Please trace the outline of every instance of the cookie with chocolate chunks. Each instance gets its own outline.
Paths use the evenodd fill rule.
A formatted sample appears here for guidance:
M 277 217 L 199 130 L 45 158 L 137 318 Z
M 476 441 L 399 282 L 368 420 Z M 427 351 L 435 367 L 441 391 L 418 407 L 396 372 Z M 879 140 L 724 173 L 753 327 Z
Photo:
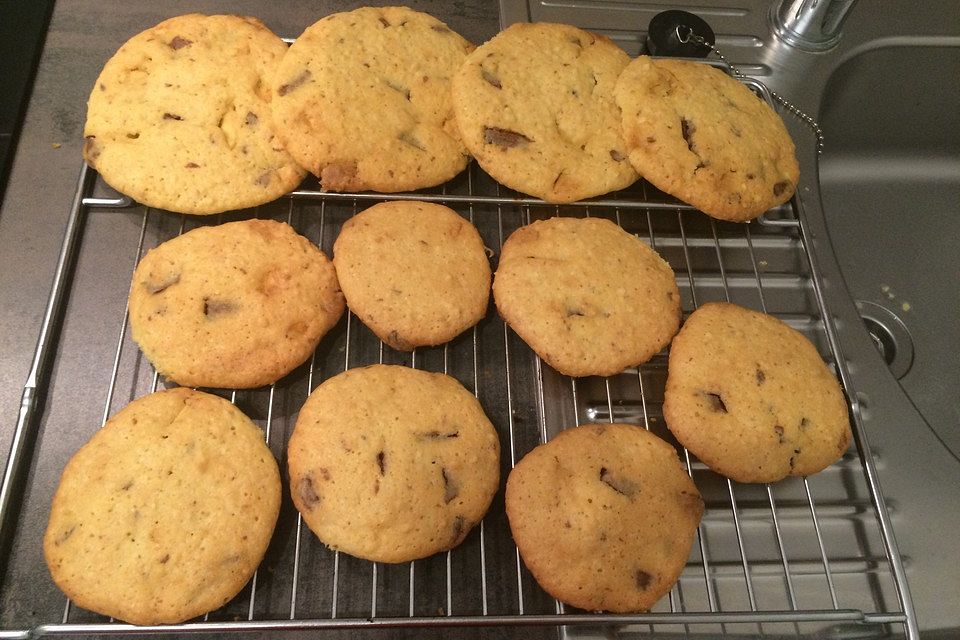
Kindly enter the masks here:
M 524 562 L 542 588 L 555 598 L 582 609 L 618 612 L 646 611 L 671 589 L 685 567 L 704 508 L 699 492 L 679 460 L 675 448 L 641 427 L 627 424 L 593 424 L 566 429 L 522 458 L 507 479 L 505 501 L 511 532 Z
M 435 345 L 447 342 L 478 322 L 486 313 L 489 298 L 491 271 L 481 236 L 474 225 L 446 206 L 416 201 L 395 201 L 377 204 L 348 220 L 343 226 L 334 246 L 334 262 L 340 283 L 350 309 L 382 340 L 396 349 L 409 351 L 418 346 Z
M 792 198 L 799 178 L 799 167 L 793 142 L 783 122 L 770 106 L 740 82 L 718 69 L 703 63 L 641 56 L 630 63 L 617 80 L 616 101 L 622 112 L 622 129 L 629 152 L 629 160 L 640 174 L 658 188 L 696 207 L 712 217 L 733 221 L 747 221 Z
M 463 141 L 484 170 L 503 185 L 550 202 L 571 202 L 623 188 L 634 182 L 638 176 L 627 159 L 627 147 L 620 133 L 620 117 L 613 94 L 617 77 L 630 61 L 626 53 L 607 38 L 567 25 L 544 23 L 515 23 L 470 54 L 453 81 L 454 106 Z
M 672 269 L 657 253 L 638 238 L 606 219 L 554 217 L 522 227 L 509 236 L 503 246 L 493 285 L 494 298 L 499 313 L 510 326 L 542 359 L 559 372 L 569 376 L 614 375 L 631 366 L 642 364 L 667 345 L 678 329 L 681 317 L 679 292 Z
M 306 360 L 329 329 L 338 321 L 345 307 L 333 265 L 316 246 L 283 222 L 256 219 L 194 229 L 162 244 L 148 252 L 134 272 L 129 298 L 132 337 L 161 375 L 186 387 L 252 388 L 273 383 Z
M 67 463 L 53 499 L 49 521 L 43 541 L 45 559 L 55 583 L 78 606 L 137 625 L 179 623 L 222 606 L 237 595 L 253 574 L 267 549 L 278 515 L 281 496 L 280 472 L 261 431 L 240 410 L 222 398 L 182 387 L 138 398 L 111 418 Z
M 451 377 L 400 366 L 378 365 L 346 371 L 323 382 L 309 397 L 299 415 L 287 449 L 292 500 L 309 527 L 328 547 L 367 560 L 396 563 L 422 558 L 458 546 L 486 512 L 499 485 L 499 443 L 497 434 L 475 397 Z
M 211 214 L 267 203 L 294 189 L 307 174 L 284 149 L 276 133 L 270 110 L 273 75 L 286 49 L 285 43 L 254 17 L 192 14 L 171 18 L 129 39 L 105 65 L 90 95 L 85 128 L 84 158 L 112 187 L 146 205 L 188 214 Z
M 678 441 L 714 471 L 739 482 L 774 482 L 788 476 L 809 476 L 837 461 L 850 445 L 851 432 L 846 401 L 837 379 L 808 339 L 775 317 L 727 303 L 708 303 L 691 314 L 671 345 L 663 411 L 666 423 Z
M 403 7 L 364 8 L 328 15 L 301 33 L 284 57 L 272 87 L 276 97 L 271 106 L 280 134 L 293 157 L 320 178 L 323 190 L 396 192 L 435 186 L 454 177 L 465 168 L 470 157 L 459 139 L 450 102 L 450 80 L 473 46 L 435 17 Z

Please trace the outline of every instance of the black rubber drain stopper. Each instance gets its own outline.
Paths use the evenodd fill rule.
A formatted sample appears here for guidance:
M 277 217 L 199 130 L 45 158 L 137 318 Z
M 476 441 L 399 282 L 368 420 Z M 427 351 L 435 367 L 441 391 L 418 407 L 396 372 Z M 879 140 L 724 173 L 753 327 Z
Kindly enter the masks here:
M 650 21 L 646 43 L 646 53 L 653 56 L 692 57 L 701 58 L 707 56 L 711 50 L 709 46 L 693 41 L 690 37 L 691 33 L 698 36 L 711 45 L 715 43 L 715 34 L 709 25 L 702 19 L 696 15 L 682 10 L 669 10 L 657 14 Z

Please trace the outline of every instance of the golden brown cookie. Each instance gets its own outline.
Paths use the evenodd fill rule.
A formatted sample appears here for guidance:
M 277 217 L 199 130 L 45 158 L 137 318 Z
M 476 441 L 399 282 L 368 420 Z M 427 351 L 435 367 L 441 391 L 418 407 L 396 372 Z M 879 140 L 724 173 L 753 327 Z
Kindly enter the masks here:
M 194 229 L 162 244 L 147 253 L 134 272 L 129 301 L 132 337 L 161 375 L 186 387 L 250 388 L 273 383 L 306 360 L 329 329 L 337 322 L 345 307 L 333 265 L 315 245 L 284 223 L 256 219 Z
M 473 46 L 434 17 L 403 7 L 364 8 L 329 15 L 305 30 L 283 58 L 273 86 L 276 98 L 272 104 L 275 121 L 290 153 L 304 166 L 320 178 L 323 189 L 331 191 L 371 190 L 389 192 L 419 189 L 446 182 L 464 169 L 469 159 L 453 121 L 449 82 Z
M 689 317 L 671 345 L 663 411 L 667 425 L 678 441 L 710 468 L 727 477 L 742 482 L 774 482 L 788 476 L 807 476 L 820 471 L 839 459 L 850 445 L 851 433 L 847 405 L 837 379 L 822 360 L 816 348 L 804 336 L 772 316 L 727 303 L 704 304 Z
M 555 217 L 519 228 L 504 243 L 493 286 L 494 297 L 499 314 L 541 358 L 559 372 L 571 376 L 614 375 L 631 366 L 643 363 L 667 345 L 679 327 L 681 314 L 679 293 L 671 267 L 642 241 L 608 220 L 593 218 L 580 219 Z
M 287 450 L 292 499 L 310 529 L 329 547 L 367 560 L 396 563 L 422 558 L 457 546 L 483 517 L 499 485 L 499 440 L 476 398 L 451 377 L 400 366 L 378 365 L 349 370 L 322 383 L 310 396 L 301 411 Z
M 699 493 L 672 446 L 640 427 L 626 424 L 593 424 L 565 430 L 527 454 L 510 473 L 506 489 L 506 509 L 513 536 L 524 562 L 542 588 L 557 599 L 582 609 L 627 612 L 645 611 L 670 590 L 684 569 L 704 507 Z
M 178 623 L 215 609 L 230 601 L 250 579 L 267 549 L 279 511 L 281 489 L 278 467 L 259 430 L 241 411 L 224 399 L 182 387 L 141 397 L 116 414 L 68 461 L 54 497 L 44 541 L 44 556 L 56 584 L 78 606 L 134 624 Z
M 544 23 L 515 23 L 470 54 L 453 82 L 454 106 L 463 141 L 483 169 L 499 182 L 511 188 L 553 202 L 570 202 L 620 189 L 632 184 L 638 177 L 628 161 L 626 145 L 620 133 L 620 116 L 613 93 L 617 77 L 630 61 L 628 55 L 607 38 L 567 25 Z
M 491 273 L 483 242 L 476 228 L 454 211 L 442 205 L 413 201 L 396 201 L 378 204 L 353 217 L 344 224 L 334 246 L 334 262 L 341 287 L 351 310 L 382 340 L 396 349 L 408 351 L 420 346 L 444 344 L 475 324 L 485 315 L 489 297 Z
M 171 18 L 129 39 L 106 64 L 90 94 L 85 130 L 84 158 L 111 186 L 146 205 L 190 214 L 210 214 L 267 203 L 295 188 L 305 175 L 277 138 L 270 111 L 272 78 L 287 45 L 254 17 L 192 14 Z
M 793 142 L 782 121 L 772 108 L 740 82 L 711 65 L 681 60 L 657 59 L 641 56 L 630 63 L 620 76 L 616 86 L 616 101 L 622 112 L 622 129 L 629 152 L 629 160 L 640 174 L 658 188 L 694 206 L 713 217 L 733 221 L 747 221 L 792 198 L 799 176 L 799 169 Z

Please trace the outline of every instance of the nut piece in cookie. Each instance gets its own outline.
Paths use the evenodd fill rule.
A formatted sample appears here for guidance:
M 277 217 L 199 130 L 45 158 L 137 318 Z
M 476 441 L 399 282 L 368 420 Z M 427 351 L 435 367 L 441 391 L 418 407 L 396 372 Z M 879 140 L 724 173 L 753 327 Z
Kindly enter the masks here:
M 629 367 L 645 362 L 667 345 L 679 327 L 681 315 L 679 293 L 672 269 L 659 255 L 642 241 L 610 221 L 598 218 L 566 218 L 556 217 L 521 227 L 504 242 L 493 286 L 494 298 L 499 313 L 511 327 L 542 359 L 559 372 L 569 376 L 614 375 Z
M 288 47 L 257 19 L 242 16 L 192 14 L 171 18 L 131 38 L 106 63 L 89 96 L 83 157 L 111 186 L 146 205 L 178 212 L 202 215 L 255 206 L 273 200 L 295 188 L 306 174 L 280 144 L 270 112 L 272 76 Z
M 44 556 L 55 583 L 77 606 L 131 623 L 145 625 L 179 623 L 227 604 L 244 586 L 259 565 L 269 543 L 279 511 L 281 484 L 277 465 L 261 431 L 240 410 L 222 398 L 184 388 L 176 388 L 139 398 L 112 417 L 67 463 L 54 497 L 44 540 Z
M 458 546 L 486 512 L 499 485 L 499 443 L 497 434 L 475 397 L 451 377 L 400 366 L 378 365 L 346 371 L 323 382 L 310 396 L 300 413 L 287 449 L 292 500 L 311 530 L 329 547 L 367 560 L 396 563 L 418 559 Z
M 627 612 L 646 611 L 670 590 L 684 569 L 704 507 L 701 497 L 673 447 L 641 427 L 625 424 L 591 424 L 565 430 L 524 457 L 511 472 L 507 482 L 505 499 L 510 528 L 524 562 L 539 584 L 555 598 L 582 609 Z
M 187 387 L 253 388 L 274 382 L 308 359 L 322 337 L 337 323 L 345 307 L 333 265 L 316 246 L 283 222 L 256 219 L 194 229 L 162 244 L 148 252 L 134 272 L 129 301 L 132 337 L 161 375 Z
M 629 61 L 628 55 L 609 39 L 568 25 L 544 23 L 515 23 L 470 54 L 453 81 L 453 102 L 463 142 L 486 172 L 503 185 L 550 202 L 570 202 L 624 188 L 638 179 L 627 158 L 627 147 L 620 133 L 620 115 L 612 95 L 617 77 Z
M 312 25 L 289 47 L 273 82 L 275 97 L 271 105 L 280 135 L 296 160 L 320 178 L 323 190 L 397 192 L 434 186 L 449 180 L 466 167 L 469 157 L 454 124 L 450 90 L 451 78 L 474 46 L 433 17 L 404 7 L 366 7 L 327 16 Z
M 694 206 L 713 217 L 733 221 L 747 221 L 792 198 L 799 178 L 799 169 L 793 142 L 782 120 L 771 107 L 740 82 L 710 65 L 682 60 L 655 59 L 642 55 L 629 64 L 617 80 L 615 92 L 630 162 L 642 176 L 658 188 Z
M 344 224 L 334 246 L 334 262 L 341 287 L 351 310 L 382 340 L 395 349 L 409 351 L 419 346 L 436 345 L 447 342 L 478 322 L 486 313 L 490 291 L 491 271 L 480 234 L 470 222 L 445 206 L 417 201 L 397 201 L 378 204 L 356 215 Z
M 671 345 L 663 411 L 668 426 L 678 441 L 714 471 L 739 482 L 774 482 L 788 476 L 806 476 L 816 473 L 838 460 L 850 445 L 851 435 L 847 404 L 837 379 L 824 362 L 813 344 L 803 335 L 772 316 L 727 303 L 707 303 L 690 315 Z

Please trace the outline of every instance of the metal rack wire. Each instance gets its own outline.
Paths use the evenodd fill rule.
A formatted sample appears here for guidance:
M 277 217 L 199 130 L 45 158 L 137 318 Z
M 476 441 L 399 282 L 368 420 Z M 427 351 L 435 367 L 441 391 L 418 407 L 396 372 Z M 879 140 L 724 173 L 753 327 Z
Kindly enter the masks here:
M 369 563 L 327 549 L 309 532 L 287 499 L 266 558 L 248 586 L 230 603 L 200 620 L 164 627 L 132 627 L 73 607 L 49 585 L 47 596 L 60 599 L 60 615 L 29 625 L 5 615 L 0 637 L 169 633 L 293 632 L 306 630 L 514 626 L 532 626 L 574 637 L 594 637 L 599 627 L 616 626 L 624 633 L 698 637 L 722 633 L 797 637 L 866 627 L 916 637 L 916 624 L 887 511 L 875 479 L 875 466 L 854 404 L 855 445 L 840 462 L 816 476 L 768 485 L 742 485 L 719 477 L 678 447 L 708 506 L 686 569 L 673 590 L 648 614 L 615 615 L 574 610 L 545 595 L 527 571 L 510 536 L 500 492 L 484 521 L 453 551 L 404 565 Z M 474 165 L 468 171 L 441 189 L 413 195 L 332 194 L 306 188 L 259 209 L 200 219 L 155 211 L 122 198 L 102 197 L 103 187 L 92 170 L 84 168 L 4 480 L 0 509 L 3 536 L 11 536 L 17 525 L 15 488 L 29 465 L 43 466 L 42 450 L 35 460 L 24 454 L 40 420 L 32 403 L 55 344 L 60 306 L 69 305 L 67 284 L 85 227 L 96 217 L 118 216 L 139 222 L 139 240 L 129 273 L 148 248 L 196 226 L 255 216 L 286 220 L 330 255 L 337 231 L 346 219 L 377 200 L 416 199 L 443 202 L 477 225 L 495 260 L 510 232 L 535 219 L 558 215 L 607 217 L 651 244 L 675 269 L 686 314 L 707 300 L 727 300 L 774 314 L 807 335 L 844 379 L 844 365 L 822 297 L 813 255 L 808 250 L 798 202 L 792 202 L 745 226 L 714 221 L 642 183 L 614 197 L 557 207 L 504 191 Z M 403 354 L 386 347 L 350 313 L 322 343 L 309 362 L 270 388 L 248 391 L 220 391 L 263 426 L 266 441 L 281 462 L 297 410 L 318 382 L 349 368 L 381 361 L 448 373 L 477 395 L 502 437 L 502 479 L 524 454 L 562 429 L 593 421 L 632 422 L 673 442 L 660 412 L 667 364 L 663 353 L 637 368 L 609 378 L 568 379 L 549 368 L 492 312 L 475 328 L 444 346 Z M 129 401 L 163 385 L 130 339 L 125 309 L 102 329 L 117 336 L 101 422 Z

